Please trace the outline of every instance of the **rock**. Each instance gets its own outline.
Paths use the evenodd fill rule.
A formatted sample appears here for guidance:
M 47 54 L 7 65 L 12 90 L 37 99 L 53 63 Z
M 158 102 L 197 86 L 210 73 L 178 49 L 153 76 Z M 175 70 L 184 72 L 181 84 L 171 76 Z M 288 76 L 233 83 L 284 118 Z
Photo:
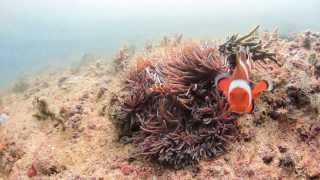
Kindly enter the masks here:
M 284 153 L 287 152 L 288 149 L 286 147 L 282 146 L 278 146 L 279 151 L 280 153 Z
M 319 180 L 320 178 L 320 172 L 319 174 L 313 175 L 309 175 L 307 176 L 307 180 Z
M 302 141 L 307 143 L 308 144 L 312 143 L 310 144 L 316 143 L 314 144 L 319 144 L 319 141 L 317 140 L 320 135 L 320 122 L 317 122 L 313 123 L 308 127 L 305 126 L 297 129 L 298 136 L 299 136 Z
M 27 171 L 27 176 L 31 178 L 32 177 L 36 176 L 37 175 L 37 171 L 34 166 L 35 165 L 31 165 L 31 166 Z
M 123 165 L 120 169 L 122 173 L 126 176 L 131 175 L 129 174 L 133 173 L 133 171 L 134 171 L 132 167 L 128 165 Z
M 120 138 L 120 143 L 125 144 L 129 144 L 133 142 L 131 138 L 127 136 L 124 136 Z
M 49 105 L 48 98 L 46 97 L 35 97 L 33 103 L 32 101 L 33 107 L 36 112 L 36 113 L 32 115 L 39 120 L 45 120 L 49 118 L 54 119 L 56 118 L 57 110 L 54 110 L 58 108 L 55 108 L 53 109 L 50 104 L 50 107 Z
M 0 176 L 3 175 L 9 175 L 12 171 L 15 166 L 15 163 L 19 160 L 21 159 L 25 152 L 24 152 L 13 142 L 5 142 L 5 144 L 0 144 Z
M 282 158 L 279 160 L 279 167 L 280 167 L 286 170 L 294 170 L 295 166 L 295 163 L 293 159 L 289 156 L 286 156 Z
M 288 87 L 287 92 L 289 98 L 291 102 L 299 108 L 299 109 L 307 106 L 311 104 L 310 98 L 307 95 L 302 89 L 291 86 L 292 87 Z
M 282 122 L 288 120 L 288 109 L 284 108 L 279 108 L 275 110 L 274 110 L 269 113 L 269 115 L 273 120 L 282 121 Z
M 67 169 L 66 166 L 63 165 L 57 161 L 53 159 L 51 159 L 47 157 L 42 157 L 38 159 L 37 160 L 33 165 L 32 164 L 34 170 L 35 170 L 37 174 L 42 175 L 48 176 L 52 176 L 56 174 L 58 174 Z M 30 171 L 32 172 L 31 169 Z M 49 154 L 48 156 L 50 156 Z
M 63 84 L 68 78 L 69 77 L 63 77 L 59 79 L 57 84 L 59 88 L 60 87 L 61 88 Z
M 319 79 L 320 77 L 320 63 L 316 63 L 318 64 L 315 64 L 315 68 L 314 73 L 317 79 Z
M 315 53 L 311 54 L 310 54 L 308 58 L 308 62 L 313 65 L 315 65 L 318 61 L 317 57 Z
M 273 156 L 269 155 L 267 155 L 262 158 L 262 159 L 265 164 L 270 164 L 273 160 Z
M 72 87 L 73 87 L 78 84 L 81 83 L 81 78 L 83 77 L 77 76 L 74 76 L 70 77 L 62 77 L 62 78 L 58 80 L 58 84 L 57 84 L 59 88 L 66 90 L 71 88 Z
M 311 45 L 311 40 L 309 36 L 306 36 L 303 41 L 302 43 L 302 47 L 308 50 L 310 50 L 312 46 Z

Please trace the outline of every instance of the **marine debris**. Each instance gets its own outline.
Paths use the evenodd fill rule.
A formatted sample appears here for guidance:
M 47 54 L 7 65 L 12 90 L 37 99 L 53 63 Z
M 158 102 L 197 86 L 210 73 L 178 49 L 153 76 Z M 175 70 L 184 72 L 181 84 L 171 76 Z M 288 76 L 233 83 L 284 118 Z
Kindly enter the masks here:
M 252 42 L 251 34 L 257 29 L 245 36 L 238 39 L 235 35 L 218 49 L 213 45 L 197 43 L 167 44 L 164 50 L 165 54 L 155 54 L 148 56 L 137 58 L 129 69 L 124 72 L 124 79 L 121 90 L 110 102 L 111 105 L 110 114 L 119 131 L 120 139 L 126 138 L 126 142 L 133 142 L 137 148 L 135 155 L 140 156 L 164 166 L 179 168 L 185 166 L 197 164 L 200 160 L 216 157 L 223 154 L 228 151 L 228 145 L 238 137 L 238 129 L 236 121 L 239 115 L 227 111 L 228 104 L 225 97 L 217 89 L 215 83 L 216 77 L 228 71 L 228 68 L 224 65 L 219 53 L 225 53 L 232 62 L 233 53 L 236 53 L 238 45 L 244 45 L 251 46 L 254 56 L 257 60 L 261 58 L 268 58 L 273 59 L 274 55 L 262 50 L 260 45 Z
M 9 120 L 9 116 L 5 113 L 0 113 L 0 124 L 2 124 L 8 121 Z

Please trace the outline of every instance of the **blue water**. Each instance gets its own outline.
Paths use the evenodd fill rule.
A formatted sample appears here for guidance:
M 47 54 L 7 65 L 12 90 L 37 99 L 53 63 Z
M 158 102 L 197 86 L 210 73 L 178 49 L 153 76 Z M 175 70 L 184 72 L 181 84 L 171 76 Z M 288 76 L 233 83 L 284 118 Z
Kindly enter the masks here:
M 24 0 L 0 0 L 0 86 L 6 85 L 18 77 L 26 75 L 48 66 L 65 66 L 76 60 L 80 60 L 84 54 L 90 53 L 102 56 L 110 56 L 120 47 L 124 44 L 134 45 L 141 48 L 146 40 L 158 39 L 164 35 L 173 34 L 178 32 L 183 33 L 185 37 L 202 38 L 221 38 L 233 32 L 244 32 L 259 23 L 263 28 L 271 30 L 278 26 L 281 33 L 297 32 L 309 29 L 320 31 L 320 10 L 320 0 L 308 0 L 304 1 L 292 0 L 267 0 L 263 1 L 249 0 L 209 1 L 199 0 L 186 0 L 182 1 L 156 0 L 151 1 L 143 0 L 121 0 L 110 2 L 104 2 L 97 0 Z

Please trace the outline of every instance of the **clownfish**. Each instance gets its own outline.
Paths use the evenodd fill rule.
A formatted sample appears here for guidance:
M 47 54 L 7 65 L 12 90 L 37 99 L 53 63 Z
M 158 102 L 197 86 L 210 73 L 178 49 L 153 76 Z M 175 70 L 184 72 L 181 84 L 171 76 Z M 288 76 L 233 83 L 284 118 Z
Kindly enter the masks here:
M 236 55 L 236 65 L 233 71 L 231 76 L 219 77 L 216 80 L 216 85 L 218 90 L 222 91 L 224 95 L 228 101 L 229 107 L 228 112 L 242 113 L 246 112 L 248 113 L 252 112 L 254 108 L 254 101 L 263 91 L 272 89 L 272 84 L 266 80 L 262 80 L 257 83 L 254 87 L 250 79 L 250 75 L 252 66 L 252 62 L 251 55 L 248 49 L 246 50 L 242 47 Z

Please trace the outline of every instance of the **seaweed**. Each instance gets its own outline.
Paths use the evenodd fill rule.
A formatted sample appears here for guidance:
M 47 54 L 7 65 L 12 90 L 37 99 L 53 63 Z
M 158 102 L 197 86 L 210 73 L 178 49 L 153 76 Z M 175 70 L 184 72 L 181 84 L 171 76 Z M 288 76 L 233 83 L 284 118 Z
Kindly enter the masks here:
M 257 35 L 256 35 L 259 28 L 259 24 L 247 34 L 239 37 L 239 34 L 235 34 L 228 38 L 227 38 L 226 42 L 219 46 L 219 50 L 221 54 L 225 57 L 226 61 L 232 70 L 235 66 L 236 58 L 236 53 L 239 51 L 240 47 L 244 47 L 249 49 L 253 61 L 257 61 L 259 60 L 265 63 L 266 63 L 265 59 L 268 59 L 280 66 L 279 62 L 276 59 L 276 58 L 275 54 L 270 52 L 267 50 L 263 48 L 262 42 L 258 39 Z
M 36 110 L 37 108 L 37 114 L 36 112 L 33 116 L 40 120 L 44 120 L 48 118 L 55 119 L 55 115 L 56 116 L 50 109 L 49 111 L 49 106 L 47 101 L 43 98 L 35 97 L 34 102 L 33 100 L 33 105 Z
M 164 166 L 178 168 L 198 163 L 201 159 L 207 159 L 216 157 L 226 152 L 229 143 L 233 141 L 238 135 L 238 129 L 235 122 L 237 116 L 226 111 L 227 101 L 215 88 L 215 78 L 224 70 L 222 64 L 218 58 L 215 49 L 195 44 L 191 44 L 182 48 L 182 50 L 174 50 L 161 61 L 155 61 L 145 58 L 138 59 L 137 63 L 127 71 L 125 79 L 123 83 L 122 94 L 118 95 L 111 100 L 110 113 L 114 122 L 120 131 L 120 139 L 126 139 L 126 142 L 133 142 L 137 148 L 134 156 L 141 157 Z
M 63 131 L 65 128 L 65 123 L 64 123 L 62 118 L 60 117 L 54 112 L 49 108 L 49 105 L 46 99 L 45 98 L 35 97 L 33 102 L 33 106 L 36 111 L 36 113 L 32 116 L 39 120 L 44 120 L 49 119 L 53 121 L 56 121 L 60 126 L 61 124 Z

